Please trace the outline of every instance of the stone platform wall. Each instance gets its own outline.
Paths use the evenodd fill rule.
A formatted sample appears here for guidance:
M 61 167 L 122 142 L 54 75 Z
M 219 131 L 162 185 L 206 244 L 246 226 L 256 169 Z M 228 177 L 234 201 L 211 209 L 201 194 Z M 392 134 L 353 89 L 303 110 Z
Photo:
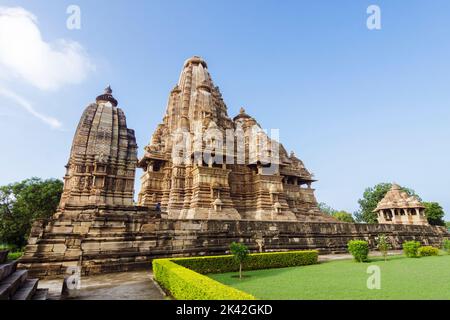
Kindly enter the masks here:
M 69 215 L 52 222 L 39 221 L 35 223 L 25 254 L 21 261 L 20 267 L 29 269 L 32 274 L 40 277 L 57 276 L 64 274 L 69 266 L 82 266 L 82 275 L 124 271 L 142 268 L 149 268 L 152 259 L 171 256 L 212 255 L 225 254 L 232 241 L 244 241 L 252 251 L 259 251 L 261 244 L 264 251 L 296 250 L 303 249 L 317 249 L 322 253 L 345 253 L 347 242 L 352 239 L 367 239 L 373 248 L 376 235 L 383 233 L 389 236 L 395 249 L 401 249 L 401 243 L 410 240 L 417 240 L 427 245 L 440 246 L 442 239 L 449 236 L 446 229 L 440 227 L 403 225 L 374 225 L 316 222 L 233 221 L 213 220 L 172 220 L 157 218 L 155 214 L 136 211 L 110 214 L 99 211 L 93 219 L 90 212 L 77 215 Z

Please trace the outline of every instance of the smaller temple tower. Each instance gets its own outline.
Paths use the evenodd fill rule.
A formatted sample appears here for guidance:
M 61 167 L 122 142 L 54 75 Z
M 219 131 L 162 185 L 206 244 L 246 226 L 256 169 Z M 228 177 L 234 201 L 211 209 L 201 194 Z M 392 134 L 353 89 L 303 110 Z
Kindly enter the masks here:
M 67 207 L 77 207 L 89 205 L 114 205 L 129 206 L 133 205 L 134 185 L 135 172 L 137 160 L 137 148 L 134 131 L 127 128 L 126 120 L 123 110 L 117 107 L 118 103 L 112 94 L 112 89 L 108 86 L 103 93 L 96 98 L 96 103 L 89 104 L 81 118 L 75 134 L 66 172 L 63 192 L 59 208 L 63 210 Z
M 29 269 L 31 273 L 39 276 L 60 275 L 72 270 L 98 270 L 103 267 L 96 262 L 119 257 L 121 253 L 127 254 L 127 259 L 133 263 L 140 263 L 129 256 L 131 252 L 138 256 L 136 247 L 128 248 L 125 239 L 133 229 L 133 219 L 145 216 L 145 222 L 154 219 L 147 208 L 140 208 L 134 205 L 134 183 L 137 160 L 137 148 L 134 130 L 128 128 L 123 110 L 119 108 L 117 100 L 113 97 L 111 88 L 107 87 L 104 93 L 98 96 L 95 102 L 88 105 L 82 115 L 74 136 L 69 158 L 66 168 L 63 191 L 57 212 L 49 219 L 37 219 L 33 224 L 25 251 L 18 267 Z M 96 257 L 94 262 L 88 257 Z M 125 221 L 130 223 L 125 227 Z
M 401 224 L 424 225 L 429 225 L 425 213 L 425 208 L 417 197 L 408 195 L 407 193 L 403 191 L 399 185 L 394 183 L 383 199 L 378 203 L 377 207 L 374 211 L 378 215 L 377 219 L 380 224 Z

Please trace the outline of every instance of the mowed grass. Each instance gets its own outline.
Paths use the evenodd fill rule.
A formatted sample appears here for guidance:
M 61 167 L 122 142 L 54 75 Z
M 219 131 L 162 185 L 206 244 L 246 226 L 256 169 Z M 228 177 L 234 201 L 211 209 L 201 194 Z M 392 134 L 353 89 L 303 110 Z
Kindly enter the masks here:
M 250 271 L 243 272 L 247 276 L 241 280 L 234 277 L 236 273 L 215 274 L 207 275 L 218 281 L 251 294 L 260 299 L 304 300 L 317 299 L 321 300 L 350 299 L 358 299 L 362 300 L 381 299 L 389 300 L 402 299 L 450 299 L 450 254 L 440 256 L 416 258 L 407 258 L 403 256 L 390 256 L 386 262 L 380 258 L 373 258 L 367 263 L 357 263 L 351 260 L 332 261 L 310 266 Z M 381 276 L 381 289 L 367 289 L 367 280 L 372 275 L 367 273 L 367 268 L 372 265 L 380 266 Z

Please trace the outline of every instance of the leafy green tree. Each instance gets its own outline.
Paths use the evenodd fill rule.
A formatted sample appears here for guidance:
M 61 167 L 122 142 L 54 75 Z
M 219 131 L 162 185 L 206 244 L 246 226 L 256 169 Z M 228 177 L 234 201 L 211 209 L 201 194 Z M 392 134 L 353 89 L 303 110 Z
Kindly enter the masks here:
M 322 202 L 318 204 L 319 209 L 324 213 L 332 216 L 333 214 L 337 212 L 338 211 L 329 206 L 325 203 Z
M 244 261 L 247 259 L 249 252 L 248 248 L 244 245 L 245 244 L 233 242 L 230 246 L 230 251 L 234 257 L 235 261 L 239 262 L 239 278 L 242 279 L 242 268 Z
M 360 206 L 359 210 L 355 213 L 355 217 L 357 222 L 373 223 L 377 223 L 377 214 L 373 212 L 376 208 L 379 201 L 381 201 L 389 190 L 391 189 L 392 185 L 391 183 L 381 183 L 371 188 L 368 188 L 364 191 L 363 198 L 358 200 Z M 414 190 L 407 188 L 403 188 L 401 189 L 411 196 L 414 195 L 420 199 L 414 191 Z
M 26 244 L 27 238 L 31 228 L 32 223 L 35 219 L 48 218 L 52 216 L 56 211 L 59 202 L 63 187 L 63 181 L 55 179 L 44 180 L 37 178 L 32 178 L 23 181 L 3 186 L 0 187 L 0 243 L 6 243 L 21 247 Z
M 346 222 L 353 223 L 355 222 L 353 218 L 352 214 L 349 213 L 343 210 L 339 211 L 333 208 L 322 202 L 318 204 L 320 210 L 325 214 L 332 216 L 338 220 L 341 221 Z
M 389 250 L 391 249 L 391 245 L 388 237 L 384 234 L 380 234 L 376 239 L 377 247 L 382 254 L 382 257 L 383 255 L 385 261 L 387 261 L 387 257 L 388 251 Z
M 444 226 L 446 225 L 444 220 L 443 219 L 445 215 L 445 213 L 443 209 L 439 204 L 440 203 L 432 202 L 422 202 L 425 207 L 425 214 L 428 221 L 430 225 Z
M 353 223 L 355 222 L 353 217 L 352 214 L 345 211 L 337 211 L 331 215 L 333 216 L 333 217 L 340 221 L 344 222 Z
M 446 222 L 446 226 L 450 232 L 450 222 Z

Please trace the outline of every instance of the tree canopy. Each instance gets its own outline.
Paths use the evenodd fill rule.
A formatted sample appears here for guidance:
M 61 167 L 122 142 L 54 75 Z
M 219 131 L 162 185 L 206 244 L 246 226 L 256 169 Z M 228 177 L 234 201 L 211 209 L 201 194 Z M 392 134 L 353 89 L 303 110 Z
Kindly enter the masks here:
M 343 222 L 354 223 L 355 221 L 351 213 L 349 213 L 345 211 L 337 211 L 333 213 L 332 216 L 338 220 Z
M 337 210 L 322 202 L 318 204 L 319 208 L 322 212 L 331 216 L 335 218 L 340 221 L 352 223 L 356 222 L 355 221 L 351 213 L 349 213 L 343 210 Z
M 30 231 L 32 223 L 35 219 L 48 218 L 52 216 L 56 211 L 61 195 L 63 187 L 63 181 L 56 179 L 50 179 L 44 180 L 37 178 L 32 178 L 23 181 L 3 186 L 0 186 L 0 243 L 6 243 L 21 247 L 26 244 L 27 237 Z
M 432 202 L 422 202 L 425 207 L 425 214 L 428 221 L 431 225 L 443 226 L 447 225 L 443 219 L 445 215 L 445 213 L 443 209 L 439 204 L 440 203 Z
M 325 203 L 322 202 L 318 204 L 319 209 L 324 213 L 329 215 L 331 216 L 338 211 L 334 209 Z
M 392 185 L 391 183 L 380 183 L 371 188 L 367 188 L 364 192 L 362 198 L 358 200 L 359 206 L 360 206 L 359 210 L 355 213 L 355 217 L 357 222 L 366 223 L 378 223 L 377 218 L 377 214 L 372 211 L 376 209 L 378 203 L 383 199 L 387 192 L 391 189 Z M 415 193 L 415 191 L 409 188 L 403 188 L 401 189 L 411 196 L 414 195 L 420 200 L 421 200 L 419 196 Z

